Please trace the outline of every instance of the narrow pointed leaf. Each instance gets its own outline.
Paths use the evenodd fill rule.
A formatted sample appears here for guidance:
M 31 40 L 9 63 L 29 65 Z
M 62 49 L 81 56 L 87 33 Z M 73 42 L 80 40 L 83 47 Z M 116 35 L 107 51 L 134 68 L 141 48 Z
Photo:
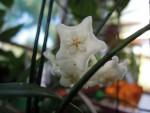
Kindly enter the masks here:
M 7 108 L 4 109 L 0 112 L 3 113 L 17 113 Z
M 6 6 L 6 7 L 10 8 L 13 4 L 14 0 L 1 0 L 0 2 Z
M 22 97 L 48 97 L 53 98 L 60 99 L 60 97 L 56 96 L 57 95 L 53 93 L 53 92 L 46 88 L 42 87 L 40 87 L 37 85 L 25 83 L 1 83 L 0 86 L 0 96 L 11 97 L 21 96 Z
M 23 25 L 18 25 L 18 26 L 11 28 L 0 33 L 0 40 L 3 41 L 10 41 L 11 38 L 15 35 L 16 35 L 16 34 L 20 29 Z
M 9 98 L 14 97 L 40 97 L 44 98 L 44 97 L 53 99 L 57 101 L 59 101 L 59 103 L 64 99 L 62 98 L 49 89 L 42 87 L 39 86 L 34 84 L 24 83 L 0 83 L 0 97 L 11 97 Z M 73 104 L 69 104 L 69 108 L 70 108 L 75 111 L 77 112 L 75 113 L 82 113 L 81 110 L 74 105 Z

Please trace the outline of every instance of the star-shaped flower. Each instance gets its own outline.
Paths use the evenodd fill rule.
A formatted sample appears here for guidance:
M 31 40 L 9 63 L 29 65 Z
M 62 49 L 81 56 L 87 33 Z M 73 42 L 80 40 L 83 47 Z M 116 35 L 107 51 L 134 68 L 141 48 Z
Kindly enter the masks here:
M 60 43 L 60 48 L 56 55 L 56 59 L 58 60 L 67 59 L 72 59 L 78 67 L 79 68 L 82 70 L 86 70 L 84 69 L 87 68 L 87 64 L 89 57 L 93 54 L 97 53 L 97 52 L 102 50 L 106 48 L 106 44 L 102 41 L 97 39 L 93 33 L 92 23 L 92 19 L 90 15 L 89 17 L 85 18 L 79 25 L 73 26 L 67 26 L 63 24 L 58 24 L 56 27 L 56 29 L 59 35 L 61 44 Z

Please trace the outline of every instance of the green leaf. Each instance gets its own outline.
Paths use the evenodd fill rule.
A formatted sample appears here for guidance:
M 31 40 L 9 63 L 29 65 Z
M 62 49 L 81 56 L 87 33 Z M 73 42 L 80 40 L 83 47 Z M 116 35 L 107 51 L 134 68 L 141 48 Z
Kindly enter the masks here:
M 0 2 L 6 6 L 6 7 L 10 8 L 13 4 L 14 0 L 1 0 Z
M 0 96 L 7 97 L 15 97 L 19 96 L 24 97 L 46 97 L 58 99 L 62 99 L 60 97 L 56 96 L 57 95 L 48 89 L 43 87 L 41 87 L 37 85 L 25 83 L 0 83 Z
M 56 95 L 54 92 L 47 88 L 41 87 L 37 85 L 33 84 L 25 83 L 0 83 L 0 97 L 19 97 L 17 96 L 22 97 L 40 97 L 44 98 L 45 97 L 53 99 L 59 103 L 63 100 L 60 96 Z M 69 104 L 69 108 L 73 109 L 73 110 L 77 112 L 75 113 L 82 113 L 81 110 L 74 105 L 73 104 Z
M 131 0 L 122 0 L 122 1 L 118 8 L 117 7 L 117 12 L 120 13 L 125 9 L 130 1 Z M 116 2 L 117 2 L 117 0 L 113 0 Z
M 17 113 L 5 107 L 0 109 L 1 113 Z
M 17 81 L 20 82 L 24 82 L 26 80 L 30 73 L 31 68 L 31 64 L 29 67 L 21 72 L 21 76 L 18 76 Z M 40 62 L 40 58 L 39 57 L 36 61 L 35 68 L 35 70 L 37 70 L 39 66 Z
M 9 51 L 5 51 L 1 49 L 0 50 L 0 54 L 1 52 L 0 56 L 1 60 L 0 58 L 0 63 L 1 65 L 0 66 L 5 65 L 9 66 L 7 67 L 11 66 L 15 66 L 15 65 L 11 63 L 13 63 L 17 60 L 16 56 L 12 53 L 14 52 Z
M 6 77 L 7 75 L 7 79 L 9 79 L 10 81 L 14 80 L 12 81 L 16 81 L 20 76 L 23 71 L 24 69 L 25 71 L 24 62 L 26 57 L 26 53 L 24 52 L 21 56 L 17 57 L 16 57 L 12 51 L 5 51 L 0 49 L 0 54 L 1 52 L 0 57 L 0 68 L 5 67 L 8 69 L 7 74 L 2 75 L 4 74 L 1 75 Z
M 5 11 L 4 10 L 0 10 L 0 27 L 2 26 L 4 22 L 3 21 L 3 17 L 5 13 Z M 0 30 L 1 30 L 2 29 L 0 29 Z
M 92 17 L 96 17 L 96 13 L 97 9 L 96 11 L 97 6 L 96 8 L 96 2 L 93 0 L 69 0 L 68 3 L 69 1 L 69 5 L 68 5 L 71 9 L 72 11 L 76 18 L 77 17 L 81 17 L 81 19 L 86 17 L 87 16 L 91 15 Z
M 51 113 L 51 111 L 55 111 L 53 110 L 57 109 L 58 105 L 59 105 L 59 101 L 57 101 L 53 99 L 45 99 L 47 100 L 43 101 L 43 103 L 41 107 L 40 113 Z M 55 103 L 55 104 L 54 105 L 54 103 Z
M 78 107 L 73 104 L 70 105 L 72 106 L 68 106 L 69 112 L 74 113 L 83 113 Z
M 60 103 L 60 101 L 56 101 L 55 99 L 46 99 L 46 102 L 45 100 L 41 107 L 41 112 L 39 113 L 53 113 L 50 111 L 55 111 L 58 107 L 58 106 Z M 71 103 L 69 107 L 68 105 L 67 111 L 70 113 L 82 113 L 82 111 L 74 105 L 72 104 Z
M 23 25 L 22 24 L 15 27 L 8 29 L 0 33 L 0 40 L 3 41 L 9 41 L 20 29 Z
M 4 10 L 0 10 L 0 19 L 2 19 L 5 13 L 5 11 Z

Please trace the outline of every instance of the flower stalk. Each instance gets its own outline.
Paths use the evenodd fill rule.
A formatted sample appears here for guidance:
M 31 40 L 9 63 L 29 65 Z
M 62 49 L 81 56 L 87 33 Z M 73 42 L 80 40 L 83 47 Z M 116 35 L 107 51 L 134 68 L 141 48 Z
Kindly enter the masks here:
M 97 37 L 98 34 L 100 30 L 101 32 L 101 30 L 106 23 L 108 19 L 109 19 L 112 14 L 117 8 L 120 4 L 122 0 L 118 0 L 114 6 L 108 13 L 104 20 L 102 22 L 100 26 L 99 24 L 99 26 L 94 33 Z

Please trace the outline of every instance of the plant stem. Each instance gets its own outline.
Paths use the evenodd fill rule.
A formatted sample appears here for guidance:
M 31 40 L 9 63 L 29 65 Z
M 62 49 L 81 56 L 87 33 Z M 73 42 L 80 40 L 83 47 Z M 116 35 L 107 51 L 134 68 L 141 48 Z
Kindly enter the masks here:
M 36 81 L 38 85 L 41 85 L 42 74 L 44 65 L 44 61 L 45 59 L 43 54 L 46 49 L 49 32 L 49 29 L 51 21 L 51 17 L 53 6 L 54 0 L 50 0 L 49 4 L 48 13 L 46 25 L 44 38 L 44 42 L 43 43 L 41 56 L 40 60 L 39 69 L 37 74 L 37 78 Z M 35 98 L 34 105 L 35 105 L 34 108 L 35 106 L 35 111 L 33 112 L 38 113 L 39 113 L 39 107 L 38 106 L 39 98 Z
M 123 0 L 118 0 L 111 10 L 109 12 L 105 18 L 101 23 L 101 25 L 99 25 L 99 26 L 94 33 L 96 35 L 98 35 L 99 31 L 101 31 L 101 30 L 106 23 L 107 21 L 110 17 L 114 11 L 116 8 L 117 10 L 117 8 L 121 2 Z
M 86 73 L 74 86 L 71 90 L 67 97 L 64 100 L 59 106 L 57 111 L 55 112 L 58 113 L 62 113 L 66 106 L 70 103 L 73 98 L 78 92 L 82 87 L 94 74 L 97 70 L 101 67 L 110 59 L 118 52 L 121 50 L 131 42 L 139 36 L 145 32 L 150 29 L 150 24 L 147 25 L 136 32 L 124 40 L 119 44 L 112 50 L 108 53 L 100 60 L 87 72 Z
M 40 32 L 42 20 L 43 19 L 43 15 L 45 7 L 46 0 L 43 0 L 41 6 L 40 13 L 39 17 L 37 30 L 36 33 L 34 45 L 32 57 L 31 64 L 31 66 L 29 78 L 29 83 L 33 83 L 34 81 L 35 75 L 35 71 L 36 57 L 38 49 L 38 44 Z M 26 107 L 26 111 L 24 112 L 28 113 L 31 113 L 31 110 L 32 98 L 30 97 L 27 98 Z

